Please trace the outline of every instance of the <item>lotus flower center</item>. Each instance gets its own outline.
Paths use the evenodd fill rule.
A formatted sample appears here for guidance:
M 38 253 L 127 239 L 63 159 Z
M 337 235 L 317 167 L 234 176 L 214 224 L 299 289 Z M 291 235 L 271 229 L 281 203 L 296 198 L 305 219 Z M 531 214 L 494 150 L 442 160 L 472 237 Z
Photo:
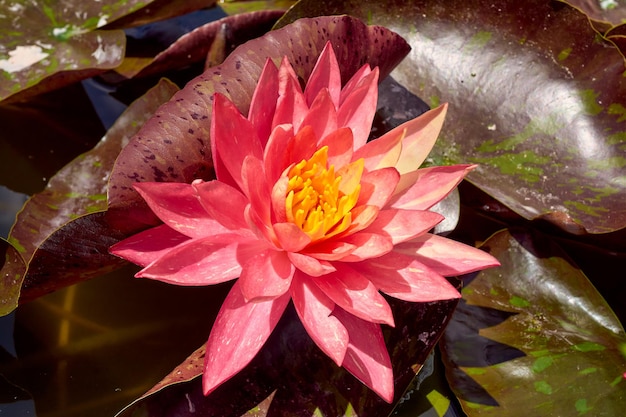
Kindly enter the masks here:
M 346 167 L 349 175 L 343 176 L 352 178 L 347 181 L 335 173 L 334 165 L 327 166 L 328 147 L 324 146 L 315 152 L 310 159 L 302 161 L 291 168 L 288 173 L 289 183 L 286 198 L 286 214 L 289 221 L 294 223 L 310 236 L 313 241 L 340 233 L 349 227 L 352 220 L 351 209 L 356 205 L 361 187 L 359 183 L 362 171 L 363 162 L 350 164 Z

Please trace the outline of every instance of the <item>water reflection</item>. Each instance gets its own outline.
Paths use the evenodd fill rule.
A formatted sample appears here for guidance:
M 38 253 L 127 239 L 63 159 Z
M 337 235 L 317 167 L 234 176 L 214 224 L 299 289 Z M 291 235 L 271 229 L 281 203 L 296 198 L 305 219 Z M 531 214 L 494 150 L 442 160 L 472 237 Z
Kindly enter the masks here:
M 67 288 L 20 307 L 15 314 L 14 344 L 17 357 L 8 354 L 0 355 L 0 373 L 9 381 L 32 395 L 39 417 L 111 416 L 153 386 L 206 340 L 212 323 L 229 285 L 200 288 L 176 287 L 157 282 L 132 278 L 135 268 L 128 267 L 115 273 Z M 19 401 L 28 407 L 14 414 L 18 403 L 2 398 L 7 404 L 0 405 L 2 415 L 32 415 L 33 403 Z M 10 335 L 11 315 L 0 322 L 6 333 Z

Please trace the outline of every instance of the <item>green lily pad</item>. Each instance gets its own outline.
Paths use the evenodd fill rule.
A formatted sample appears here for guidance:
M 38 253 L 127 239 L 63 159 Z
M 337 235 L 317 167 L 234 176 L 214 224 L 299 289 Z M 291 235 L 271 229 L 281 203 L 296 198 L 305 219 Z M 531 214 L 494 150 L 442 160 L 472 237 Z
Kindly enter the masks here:
M 17 307 L 21 284 L 22 280 L 26 273 L 26 265 L 18 250 L 4 239 L 0 239 L 0 258 L 3 262 L 0 266 L 0 317 L 8 314 Z
M 220 1 L 220 6 L 227 14 L 231 15 L 251 12 L 263 10 L 279 10 L 284 11 L 288 10 L 291 6 L 297 2 L 296 0 L 226 0 L 221 2 Z
M 132 104 L 120 117 L 105 136 L 95 148 L 81 155 L 57 173 L 50 181 L 46 189 L 29 199 L 18 215 L 8 240 L 18 251 L 23 262 L 29 265 L 28 275 L 20 274 L 24 282 L 21 298 L 26 301 L 76 281 L 86 267 L 82 262 L 91 263 L 86 259 L 77 259 L 84 257 L 98 259 L 96 263 L 96 272 L 101 267 L 103 272 L 110 269 L 101 259 L 102 252 L 108 256 L 107 246 L 93 254 L 84 248 L 78 246 L 76 254 L 63 245 L 69 240 L 73 240 L 77 231 L 80 235 L 87 235 L 90 231 L 77 230 L 75 225 L 70 225 L 74 221 L 85 222 L 82 217 L 91 213 L 97 213 L 105 211 L 107 207 L 106 198 L 107 181 L 116 157 L 132 135 L 160 104 L 168 100 L 178 88 L 170 82 L 163 80 L 145 95 Z M 19 263 L 11 263 L 1 268 L 0 273 L 15 275 L 21 270 Z M 19 294 L 21 280 L 14 280 L 7 290 L 16 298 Z M 63 260 L 70 265 L 66 271 L 57 270 L 51 265 Z M 31 266 L 36 263 L 48 271 L 37 271 Z M 102 245 L 95 234 L 93 245 Z M 48 265 L 39 260 L 41 256 L 52 264 Z M 97 222 L 99 232 L 106 226 Z M 35 274 L 43 274 L 44 278 L 34 278 Z M 11 305 L 15 308 L 17 297 Z M 59 277 L 67 273 L 65 280 Z
M 303 1 L 294 6 L 278 23 L 282 25 L 299 17 L 327 13 L 347 13 L 393 29 L 406 38 L 412 48 L 410 55 L 393 73 L 397 81 L 433 105 L 442 102 L 450 104 L 444 128 L 431 157 L 436 165 L 473 162 L 481 165 L 467 176 L 469 180 L 501 202 L 528 219 L 546 216 L 566 229 L 571 222 L 579 223 L 582 233 L 605 233 L 626 227 L 626 206 L 622 203 L 626 190 L 626 85 L 624 59 L 616 47 L 600 38 L 583 13 L 562 2 L 500 0 L 487 2 L 474 0 L 460 2 L 433 0 L 418 2 L 399 0 L 388 2 L 332 0 L 327 2 Z
M 88 1 L 66 1 L 60 2 L 0 0 L 0 96 L 0 100 L 16 101 L 93 76 L 120 65 L 125 55 L 126 36 L 120 28 L 149 22 L 188 12 L 204 6 L 214 5 L 215 1 L 200 0 L 188 1 L 169 1 L 111 0 L 102 2 Z
M 593 416 L 619 416 L 626 407 L 626 358 L 620 350 L 626 345 L 626 335 L 622 326 L 608 305 L 581 271 L 569 261 L 560 248 L 544 235 L 502 230 L 487 240 L 483 246 L 502 263 L 501 267 L 481 272 L 463 288 L 463 299 L 441 343 L 450 383 L 468 416 L 586 415 Z

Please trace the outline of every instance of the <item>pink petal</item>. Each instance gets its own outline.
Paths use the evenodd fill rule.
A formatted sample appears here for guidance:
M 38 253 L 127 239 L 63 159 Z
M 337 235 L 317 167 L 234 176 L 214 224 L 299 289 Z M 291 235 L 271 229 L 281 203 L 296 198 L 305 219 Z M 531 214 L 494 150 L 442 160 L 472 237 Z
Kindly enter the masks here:
M 171 249 L 138 273 L 135 277 L 144 277 L 175 284 L 192 286 L 216 284 L 236 278 L 241 274 L 241 259 L 245 260 L 253 254 L 255 247 L 258 251 L 258 245 L 248 246 L 253 242 L 247 237 L 232 233 L 212 236 L 190 240 Z
M 291 295 L 297 313 L 307 332 L 322 351 L 332 359 L 338 366 L 342 365 L 348 344 L 348 332 L 337 318 L 331 315 L 335 305 L 312 281 L 313 278 L 296 271 L 291 288 Z
M 311 276 L 316 277 L 330 273 L 336 270 L 332 264 L 326 261 L 317 259 L 311 256 L 304 254 L 293 252 L 288 252 L 288 256 L 295 267 L 304 273 Z
M 369 233 L 373 233 L 382 234 L 389 237 L 394 245 L 409 240 L 426 232 L 445 218 L 440 214 L 428 211 L 399 210 L 393 209 L 389 209 L 380 211 L 376 219 L 365 231 Z
M 276 298 L 284 294 L 289 289 L 295 269 L 285 252 L 272 249 L 265 249 L 251 256 L 243 265 L 243 269 L 239 280 L 242 294 L 247 301 L 257 301 Z
M 453 166 L 438 166 L 421 169 L 407 175 L 414 176 L 415 180 L 414 184 L 402 191 L 393 196 L 389 203 L 391 207 L 400 209 L 417 210 L 427 210 L 448 195 L 461 181 L 467 173 L 473 169 L 476 165 L 455 165 Z
M 378 207 L 371 205 L 365 205 L 363 206 L 357 206 L 351 210 L 352 220 L 350 227 L 344 232 L 336 236 L 347 236 L 355 233 L 366 228 L 374 222 L 380 210 Z
M 373 205 L 383 209 L 391 197 L 400 178 L 399 174 L 395 168 L 389 167 L 390 168 L 379 169 L 364 173 L 361 180 L 361 189 L 357 203 L 357 206 L 362 205 Z
M 393 244 L 390 237 L 382 234 L 372 233 L 360 232 L 342 239 L 347 243 L 355 246 L 355 249 L 341 259 L 344 262 L 358 262 L 367 259 L 380 256 L 390 252 L 393 248 Z
M 274 185 L 272 189 L 271 196 L 271 203 L 274 216 L 274 222 L 278 223 L 282 222 L 286 222 L 286 204 L 285 202 L 288 188 L 289 178 L 285 175 L 279 178 Z
M 244 218 L 245 218 L 249 228 L 258 239 L 266 242 L 274 247 L 279 248 L 278 241 L 274 233 L 272 225 L 260 218 L 259 214 L 254 210 L 250 204 L 246 206 L 244 213 Z
M 294 135 L 291 129 L 284 132 L 277 133 L 275 140 L 270 139 L 264 155 L 267 177 L 270 184 L 276 181 L 279 176 L 291 165 L 311 157 L 316 150 L 317 137 L 315 135 L 311 126 L 304 126 L 298 133 Z M 277 126 L 276 129 L 281 129 L 281 126 Z M 283 130 L 288 125 L 284 125 Z
M 349 97 L 357 86 L 358 86 L 362 79 L 369 75 L 372 71 L 368 64 L 364 64 L 350 79 L 345 85 L 342 90 L 340 95 L 340 99 L 339 106 L 341 106 L 347 97 Z
M 392 135 L 389 133 L 377 139 L 371 141 L 356 150 L 354 155 L 354 159 L 360 158 L 364 158 L 365 166 L 366 170 L 371 171 L 383 168 L 394 167 L 394 169 L 402 150 L 402 144 L 403 132 Z
M 125 259 L 133 263 L 144 267 L 157 259 L 180 244 L 191 239 L 166 225 L 160 225 L 136 234 L 115 244 L 109 248 L 110 253 Z
M 219 181 L 208 181 L 210 182 L 195 181 L 192 185 L 196 192 L 200 202 L 208 214 L 226 228 L 230 230 L 247 229 L 247 224 L 243 215 L 244 210 L 248 202 L 247 198 L 237 189 L 229 185 Z M 227 206 L 223 202 L 228 202 Z
M 378 96 L 378 68 L 374 68 L 374 70 L 360 81 L 356 87 L 345 99 L 338 110 L 337 117 L 338 126 L 346 126 L 352 129 L 354 141 L 354 149 L 356 150 L 365 144 L 369 136 L 376 108 Z
M 305 254 L 320 260 L 335 261 L 343 258 L 355 250 L 358 246 L 343 241 L 335 240 L 327 240 L 308 247 L 304 252 Z
M 217 176 L 220 181 L 227 182 L 228 177 L 222 178 L 224 167 L 238 188 L 242 189 L 241 168 L 245 157 L 250 155 L 262 160 L 263 154 L 263 148 L 254 126 L 239 111 L 236 106 L 222 95 L 217 92 L 214 96 L 213 113 L 211 124 L 211 136 L 213 157 Z M 220 164 L 215 163 L 216 157 Z
M 328 164 L 337 167 L 341 167 L 347 165 L 352 161 L 353 151 L 353 138 L 351 129 L 347 128 L 340 128 L 323 137 L 318 146 L 320 148 L 324 146 L 328 146 Z
M 282 249 L 289 252 L 297 252 L 301 250 L 311 242 L 311 238 L 296 225 L 293 223 L 283 222 L 273 224 L 273 228 L 279 244 Z
M 275 299 L 261 302 L 245 302 L 237 280 L 224 302 L 213 326 L 207 343 L 203 377 L 203 391 L 206 396 L 246 366 L 258 352 L 266 341 L 276 325 L 289 302 L 290 298 L 288 293 Z
M 393 370 L 380 325 L 362 320 L 337 307 L 333 313 L 342 323 L 348 331 L 349 337 L 349 345 L 342 366 L 383 399 L 389 403 L 393 402 L 394 394 Z
M 482 250 L 473 247 L 456 241 L 435 235 L 430 234 L 426 234 L 407 242 L 402 243 L 396 246 L 394 251 L 414 258 L 432 270 L 444 276 L 452 276 L 461 275 L 491 267 L 500 265 L 497 259 Z
M 264 162 L 267 181 L 271 184 L 275 183 L 285 169 L 291 162 L 286 154 L 286 150 L 289 144 L 293 139 L 294 135 L 293 129 L 290 124 L 276 126 L 271 133 L 264 151 Z
M 320 91 L 325 88 L 329 91 L 331 100 L 335 107 L 339 107 L 339 101 L 341 90 L 341 78 L 338 63 L 331 43 L 327 42 L 318 59 L 306 85 L 304 95 L 306 99 L 306 103 L 310 106 L 317 97 Z
M 282 124 L 291 124 L 296 132 L 300 129 L 301 123 L 308 109 L 297 77 L 293 69 L 285 56 L 279 69 L 279 96 L 272 124 L 273 128 Z
M 287 149 L 282 150 L 287 158 L 287 162 L 285 165 L 285 169 L 293 163 L 298 163 L 305 159 L 310 158 L 317 149 L 316 144 L 318 139 L 311 127 L 307 126 L 303 126 L 288 144 Z
M 375 323 L 385 323 L 394 327 L 394 321 L 390 307 L 384 298 L 370 281 L 354 269 L 336 262 L 337 271 L 332 273 L 317 277 L 313 281 L 326 295 L 338 305 L 350 313 L 365 320 Z
M 336 130 L 338 126 L 337 121 L 337 112 L 334 104 L 327 89 L 322 89 L 311 105 L 302 122 L 301 127 L 306 126 L 311 126 L 317 138 L 322 138 Z
M 447 109 L 447 104 L 443 104 L 435 109 L 429 111 L 393 129 L 384 135 L 379 140 L 388 135 L 395 137 L 399 135 L 403 135 L 401 156 L 395 166 L 401 174 L 416 170 L 421 165 L 428 155 L 433 147 L 442 127 Z
M 243 189 L 248 198 L 252 210 L 256 212 L 259 218 L 267 225 L 271 225 L 270 190 L 266 181 L 263 164 L 261 160 L 249 154 L 244 160 L 241 168 Z M 229 201 L 223 201 L 223 203 Z
M 268 57 L 256 87 L 251 101 L 248 119 L 256 129 L 257 137 L 261 140 L 261 144 L 265 146 L 267 139 L 270 135 L 272 128 L 272 122 L 278 97 L 278 70 L 272 61 Z
M 189 184 L 183 183 L 161 182 L 145 182 L 143 183 L 134 183 L 135 188 L 147 203 L 157 217 L 170 227 L 183 234 L 193 238 L 206 236 L 210 234 L 226 233 L 230 231 L 213 218 L 202 206 L 196 197 L 194 188 Z
M 365 276 L 381 291 L 393 297 L 412 302 L 426 302 L 451 299 L 462 297 L 457 289 L 442 276 L 415 259 L 409 256 L 394 251 L 378 258 L 371 259 L 353 266 Z

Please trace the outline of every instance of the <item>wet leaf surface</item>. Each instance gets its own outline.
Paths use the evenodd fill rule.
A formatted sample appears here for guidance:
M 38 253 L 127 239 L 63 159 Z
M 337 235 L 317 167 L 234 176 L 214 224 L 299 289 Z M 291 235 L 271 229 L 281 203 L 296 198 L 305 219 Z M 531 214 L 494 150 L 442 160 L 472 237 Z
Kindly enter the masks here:
M 16 248 L 5 240 L 1 238 L 0 243 L 0 258 L 3 262 L 0 266 L 0 316 L 4 316 L 12 311 L 17 307 L 21 284 L 26 272 L 26 264 Z
M 500 260 L 502 267 L 481 272 L 467 282 L 463 290 L 463 299 L 442 340 L 442 348 L 451 385 L 469 416 L 581 415 L 608 416 L 619 415 L 626 400 L 626 381 L 622 375 L 626 369 L 626 359 L 619 351 L 626 341 L 624 329 L 608 305 L 581 271 L 570 262 L 562 250 L 544 235 L 518 231 L 502 231 L 487 240 L 483 247 Z
M 338 367 L 318 349 L 306 333 L 292 307 L 289 307 L 264 347 L 246 368 L 207 397 L 203 397 L 200 378 L 188 379 L 202 372 L 203 358 L 203 348 L 199 349 L 161 383 L 117 416 L 124 417 L 140 414 L 150 417 L 178 415 L 183 416 L 254 416 L 258 405 L 271 401 L 267 416 L 308 416 L 318 414 L 328 416 L 343 416 L 356 415 L 364 417 L 387 415 L 394 406 L 385 402 L 342 368 Z M 392 361 L 396 388 L 396 401 L 401 397 L 404 390 L 419 370 L 437 341 L 456 305 L 456 300 L 428 303 L 409 303 L 391 299 L 390 304 L 397 320 L 395 329 L 385 328 L 384 333 Z
M 0 16 L 0 74 L 3 80 L 0 84 L 0 100 L 20 101 L 38 94 L 91 77 L 120 65 L 125 55 L 126 37 L 121 28 L 183 14 L 201 7 L 214 5 L 215 1 L 202 0 L 186 1 L 110 1 L 101 2 L 67 1 L 50 3 L 41 1 L 29 2 L 12 2 L 0 0 L 0 8 L 3 12 Z
M 476 162 L 481 166 L 468 175 L 469 180 L 501 202 L 528 219 L 544 216 L 572 230 L 571 223 L 578 223 L 582 232 L 603 233 L 626 227 L 626 207 L 622 202 L 626 189 L 625 169 L 626 126 L 626 85 L 624 60 L 618 49 L 600 39 L 583 13 L 561 2 L 499 0 L 495 1 L 476 0 L 460 2 L 430 0 L 419 3 L 399 0 L 390 3 L 349 1 L 301 2 L 288 12 L 281 22 L 322 13 L 348 13 L 397 31 L 411 44 L 412 52 L 393 73 L 397 81 L 433 105 L 443 102 L 451 103 L 446 125 L 431 157 L 435 164 L 446 164 Z
M 220 7 L 228 14 L 231 15 L 251 12 L 263 10 L 278 10 L 285 11 L 298 1 L 296 0 L 225 0 L 220 3 Z
M 626 4 L 621 0 L 566 0 L 564 1 L 579 9 L 592 19 L 600 22 L 604 22 L 610 25 L 617 25 L 624 22 L 626 18 Z
M 242 113 L 247 114 L 249 104 L 260 73 L 268 56 L 277 61 L 286 56 L 292 64 L 298 76 L 306 81 L 316 60 L 310 57 L 318 56 L 327 40 L 331 40 L 336 50 L 344 82 L 364 63 L 380 67 L 381 78 L 388 74 L 408 51 L 406 43 L 396 35 L 382 28 L 369 27 L 356 19 L 345 16 L 302 20 L 279 31 L 273 31 L 238 48 L 220 65 L 209 69 L 200 76 L 192 80 L 151 118 L 120 154 L 113 169 L 108 193 L 110 212 L 121 223 L 147 223 L 151 216 L 148 208 L 131 186 L 136 181 L 159 181 L 190 182 L 196 178 L 211 179 L 213 175 L 209 137 L 212 96 L 216 91 L 226 95 L 239 109 Z
M 197 63 L 203 63 L 207 60 L 207 56 L 219 46 L 220 56 L 215 65 L 220 64 L 235 47 L 246 41 L 260 36 L 267 32 L 283 13 L 281 10 L 275 11 L 262 11 L 240 15 L 226 17 L 206 24 L 184 35 L 152 59 L 148 58 L 126 58 L 125 63 L 115 70 L 126 77 L 143 77 L 170 71 L 180 70 Z
M 217 3 L 216 0 L 150 0 L 152 1 L 136 2 L 131 13 L 125 14 L 113 20 L 109 20 L 109 23 L 104 26 L 105 29 L 113 29 L 133 27 L 179 16 L 204 8 L 214 7 Z M 122 1 L 118 3 L 128 6 L 132 2 Z

